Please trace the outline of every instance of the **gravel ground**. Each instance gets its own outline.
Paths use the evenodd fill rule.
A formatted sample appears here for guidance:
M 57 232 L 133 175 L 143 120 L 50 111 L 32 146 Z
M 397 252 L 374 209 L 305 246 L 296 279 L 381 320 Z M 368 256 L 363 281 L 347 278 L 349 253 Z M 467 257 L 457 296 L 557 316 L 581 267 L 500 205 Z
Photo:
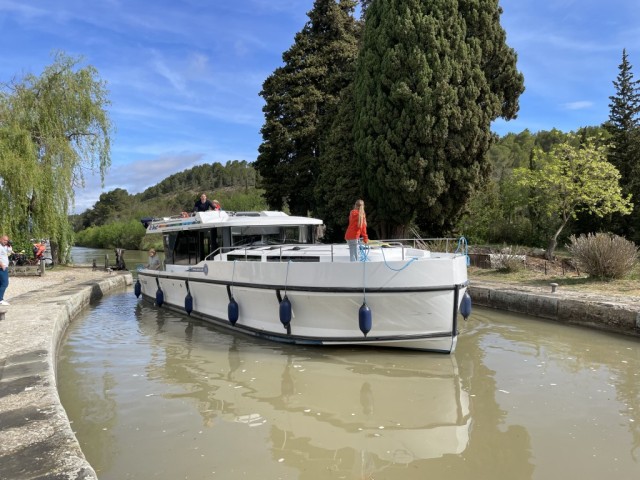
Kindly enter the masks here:
M 16 276 L 14 275 L 10 276 L 9 285 L 5 293 L 5 300 L 11 302 L 14 298 L 37 289 L 41 290 L 49 287 L 73 282 L 73 283 L 96 279 L 100 279 L 113 274 L 102 270 L 98 270 L 94 271 L 91 267 L 75 267 L 57 266 L 53 269 L 47 270 L 44 276 L 30 275 L 26 276 L 20 275 Z

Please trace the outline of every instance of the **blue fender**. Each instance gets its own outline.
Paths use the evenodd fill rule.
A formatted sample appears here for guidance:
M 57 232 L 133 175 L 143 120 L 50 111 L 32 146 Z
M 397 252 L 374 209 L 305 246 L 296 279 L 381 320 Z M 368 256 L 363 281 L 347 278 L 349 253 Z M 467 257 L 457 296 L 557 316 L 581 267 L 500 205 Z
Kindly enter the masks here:
M 292 307 L 291 303 L 286 295 L 285 295 L 279 305 L 279 315 L 281 323 L 286 327 L 290 324 L 292 317 Z
M 371 309 L 367 306 L 366 302 L 362 304 L 359 310 L 359 325 L 360 329 L 364 335 L 366 337 L 372 328 L 372 314 Z

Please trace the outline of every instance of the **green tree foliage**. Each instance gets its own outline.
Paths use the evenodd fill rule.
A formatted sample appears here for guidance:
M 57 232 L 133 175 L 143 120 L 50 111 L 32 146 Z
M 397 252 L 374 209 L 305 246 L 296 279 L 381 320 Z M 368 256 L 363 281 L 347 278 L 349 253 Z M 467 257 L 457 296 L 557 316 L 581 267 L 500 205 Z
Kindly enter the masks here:
M 3 231 L 17 238 L 41 237 L 50 239 L 57 261 L 64 261 L 73 240 L 73 233 L 67 216 L 74 199 L 74 186 L 83 186 L 85 170 L 96 170 L 103 176 L 110 163 L 110 138 L 112 126 L 106 110 L 109 104 L 105 83 L 99 79 L 97 70 L 91 66 L 79 67 L 79 60 L 58 52 L 52 65 L 48 66 L 39 77 L 31 74 L 0 89 L 0 179 L 3 187 L 0 194 L 0 224 Z
M 162 216 L 173 215 L 183 211 L 190 211 L 202 192 L 206 193 L 210 198 L 219 200 L 226 210 L 266 209 L 266 205 L 262 196 L 262 191 L 256 188 L 257 174 L 251 163 L 244 161 L 233 160 L 224 165 L 217 163 L 199 165 L 167 177 L 155 185 L 138 194 L 133 195 L 119 188 L 101 194 L 99 199 L 91 208 L 71 219 L 76 232 L 92 226 L 97 226 L 149 216 Z
M 593 139 L 587 139 L 583 144 L 577 147 L 569 141 L 554 146 L 548 154 L 536 149 L 534 155 L 535 169 L 519 168 L 514 170 L 515 184 L 530 191 L 529 202 L 535 204 L 546 216 L 548 223 L 553 229 L 548 241 L 546 255 L 548 259 L 552 259 L 556 247 L 558 237 L 571 219 L 575 219 L 578 213 L 585 211 L 600 217 L 613 212 L 630 213 L 632 208 L 629 197 L 623 197 L 619 183 L 620 175 L 616 168 L 607 161 L 607 148 Z
M 141 222 L 137 220 L 129 220 L 125 222 L 114 222 L 104 225 L 90 227 L 81 231 L 76 234 L 76 241 L 78 245 L 109 249 L 114 248 L 123 248 L 131 250 L 139 249 L 141 245 L 146 232 Z
M 101 194 L 93 209 L 88 213 L 87 218 L 89 225 L 100 226 L 118 220 L 124 216 L 131 204 L 131 197 L 127 191 L 120 188 L 115 189 Z
M 69 218 L 77 233 L 76 245 L 99 248 L 113 248 L 120 247 L 130 249 L 143 248 L 149 243 L 144 235 L 144 230 L 137 229 L 141 218 L 176 215 L 182 211 L 191 211 L 196 200 L 203 191 L 212 199 L 218 199 L 225 210 L 230 211 L 263 210 L 267 208 L 262 190 L 256 188 L 257 174 L 250 162 L 233 160 L 223 166 L 219 163 L 200 165 L 172 175 L 141 193 L 133 195 L 119 188 L 101 194 L 94 206 L 81 214 Z M 210 185 L 225 185 L 214 189 Z
M 263 142 L 260 146 L 256 167 L 261 176 L 267 202 L 273 208 L 282 210 L 287 204 L 291 213 L 305 215 L 316 210 L 314 191 L 319 168 L 318 163 L 323 132 L 330 122 L 341 92 L 351 81 L 350 70 L 358 51 L 359 24 L 352 16 L 357 2 L 353 0 L 315 0 L 313 8 L 308 14 L 309 20 L 301 31 L 296 35 L 294 45 L 282 55 L 284 64 L 265 80 L 261 94 L 265 101 L 265 122 L 261 130 Z
M 242 160 L 232 160 L 223 165 L 217 162 L 210 164 L 202 164 L 169 176 L 153 186 L 146 189 L 139 197 L 142 202 L 163 195 L 170 194 L 176 191 L 187 190 L 198 192 L 205 192 L 212 198 L 216 189 L 244 187 L 246 192 L 251 188 L 255 188 L 258 181 L 258 175 L 252 163 Z
M 358 173 L 354 167 L 353 132 L 353 88 L 349 86 L 343 90 L 340 102 L 332 123 L 322 141 L 319 173 L 315 189 L 317 205 L 316 212 L 323 220 L 326 226 L 325 241 L 338 242 L 344 240 L 344 235 L 348 222 L 349 212 L 356 200 L 364 196 L 360 186 Z M 367 221 L 371 222 L 373 218 L 370 214 Z
M 415 220 L 426 233 L 436 235 L 448 233 L 463 213 L 471 192 L 487 178 L 489 171 L 486 155 L 492 141 L 491 122 L 499 117 L 510 119 L 516 117 L 519 96 L 523 90 L 523 77 L 516 69 L 516 54 L 506 43 L 506 35 L 499 22 L 501 11 L 496 0 L 474 0 L 464 1 L 376 0 L 367 8 L 362 49 L 358 59 L 355 82 L 355 139 L 356 167 L 361 174 L 369 206 L 373 205 L 377 217 L 379 234 L 386 237 L 403 235 L 407 226 Z
M 604 126 L 610 134 L 613 145 L 609 153 L 609 160 L 620 172 L 623 192 L 632 194 L 636 205 L 630 221 L 618 215 L 613 216 L 609 225 L 610 229 L 617 233 L 629 236 L 640 243 L 640 206 L 638 200 L 640 194 L 640 80 L 635 80 L 626 50 L 624 49 L 617 79 L 612 82 L 615 88 L 615 95 L 610 96 L 610 109 L 609 120 Z
M 550 224 L 544 210 L 539 206 L 534 198 L 528 198 L 529 190 L 522 191 L 521 187 L 514 184 L 513 170 L 517 168 L 539 169 L 534 151 L 549 153 L 553 147 L 566 142 L 577 148 L 582 144 L 592 141 L 600 145 L 608 144 L 609 133 L 602 127 L 583 127 L 571 135 L 555 129 L 533 133 L 526 130 L 518 134 L 507 134 L 494 143 L 488 153 L 492 173 L 488 181 L 472 194 L 466 213 L 457 227 L 474 243 L 499 243 L 518 244 L 539 247 L 546 244 L 555 227 Z M 572 220 L 559 239 L 560 241 L 569 235 L 604 230 L 604 222 L 610 215 L 601 218 L 586 211 L 580 211 L 576 220 Z M 490 218 L 490 225 L 483 225 Z

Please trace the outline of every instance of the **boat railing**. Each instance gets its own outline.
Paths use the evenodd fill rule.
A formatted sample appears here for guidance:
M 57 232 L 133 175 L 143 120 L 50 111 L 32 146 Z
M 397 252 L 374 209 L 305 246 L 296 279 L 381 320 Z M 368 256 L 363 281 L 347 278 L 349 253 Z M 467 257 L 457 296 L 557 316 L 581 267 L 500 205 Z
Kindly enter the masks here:
M 238 256 L 243 256 L 245 261 L 249 261 L 252 256 L 251 253 L 263 253 L 265 248 L 272 250 L 278 250 L 278 256 L 280 261 L 285 260 L 289 257 L 293 250 L 301 250 L 309 246 L 313 246 L 316 252 L 328 252 L 333 263 L 334 259 L 334 253 L 336 247 L 344 248 L 345 243 L 319 244 L 303 244 L 295 243 L 293 244 L 261 245 L 242 245 L 226 247 L 219 247 L 208 255 L 204 260 L 222 260 L 224 254 L 233 251 L 238 252 Z M 452 238 L 411 238 L 409 239 L 400 239 L 378 240 L 372 241 L 368 244 L 374 248 L 386 248 L 390 247 L 401 248 L 401 258 L 405 261 L 407 250 L 411 249 L 426 250 L 445 253 L 449 254 L 456 253 L 456 248 L 460 249 L 460 239 Z M 467 252 L 459 252 L 462 256 Z M 288 253 L 283 255 L 283 250 Z M 240 254 L 241 250 L 244 254 Z

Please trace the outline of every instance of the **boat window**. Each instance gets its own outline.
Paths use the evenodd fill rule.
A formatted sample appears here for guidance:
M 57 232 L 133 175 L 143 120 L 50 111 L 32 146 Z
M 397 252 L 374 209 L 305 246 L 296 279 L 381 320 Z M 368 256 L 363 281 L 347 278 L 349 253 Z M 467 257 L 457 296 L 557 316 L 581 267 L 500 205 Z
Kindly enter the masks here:
M 285 262 L 289 261 L 294 262 L 320 262 L 320 257 L 308 256 L 269 256 L 267 258 L 267 262 L 281 262 L 279 261 Z
M 189 234 L 182 234 L 177 236 L 174 248 L 174 264 L 181 265 L 189 265 L 198 263 L 198 241 L 197 234 Z
M 232 241 L 232 246 L 265 245 L 300 244 L 309 243 L 313 235 L 311 235 L 310 228 L 306 226 L 258 226 L 234 227 L 231 229 Z
M 166 263 L 181 265 L 192 265 L 196 264 L 202 260 L 208 255 L 217 249 L 220 241 L 218 237 L 218 233 L 215 229 L 207 229 L 172 233 L 165 236 L 165 247 Z
M 231 255 L 227 255 L 227 261 L 258 261 L 258 262 L 262 260 L 262 256 L 250 255 L 240 255 L 235 254 Z

